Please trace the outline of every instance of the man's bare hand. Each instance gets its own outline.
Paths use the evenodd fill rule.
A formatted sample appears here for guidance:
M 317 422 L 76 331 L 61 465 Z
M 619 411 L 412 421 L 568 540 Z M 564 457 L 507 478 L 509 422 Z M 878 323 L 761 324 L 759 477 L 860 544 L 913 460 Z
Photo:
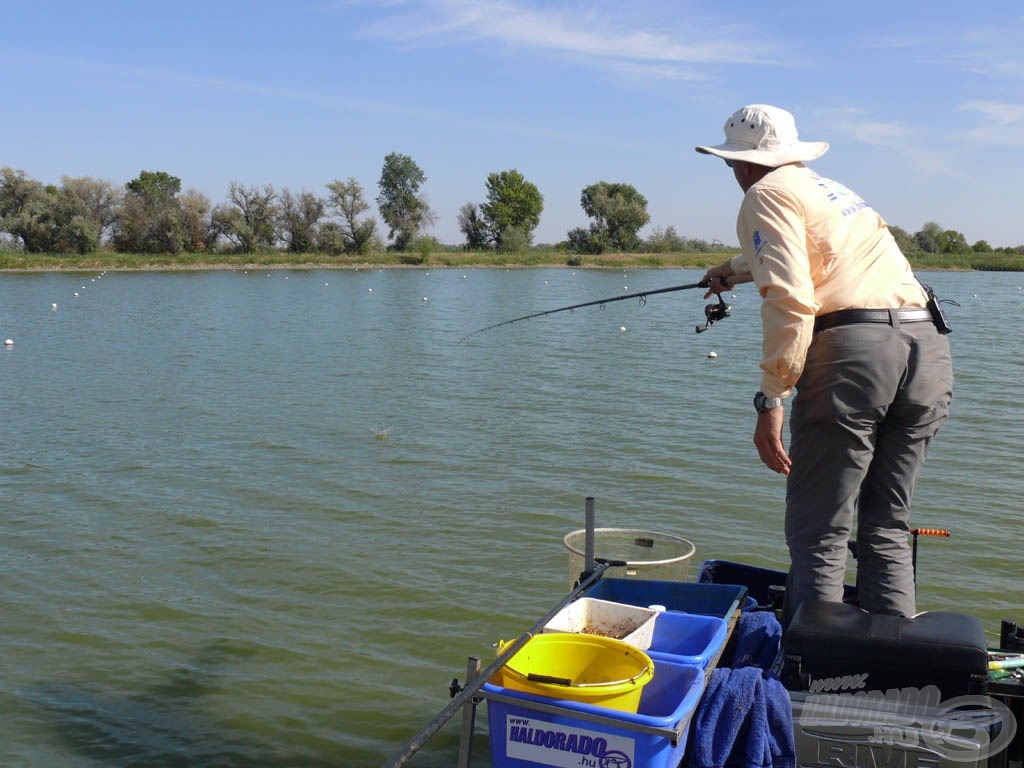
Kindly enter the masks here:
M 784 407 L 776 407 L 758 415 L 753 441 L 764 464 L 772 470 L 785 475 L 789 474 L 792 462 L 782 442 L 782 431 L 784 419 Z

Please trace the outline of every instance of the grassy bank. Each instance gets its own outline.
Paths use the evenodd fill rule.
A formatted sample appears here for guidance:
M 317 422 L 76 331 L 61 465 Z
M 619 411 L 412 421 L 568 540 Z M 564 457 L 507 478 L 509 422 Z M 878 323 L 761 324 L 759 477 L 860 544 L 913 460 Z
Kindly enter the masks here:
M 289 268 L 294 269 L 345 269 L 419 267 L 488 268 L 568 267 L 577 268 L 705 268 L 739 252 L 734 249 L 717 249 L 713 252 L 693 253 L 621 253 L 579 256 L 554 249 L 537 248 L 521 254 L 501 254 L 491 251 L 439 250 L 426 253 L 400 253 L 389 251 L 357 256 L 326 256 L 322 254 L 294 254 L 283 252 L 259 254 L 220 254 L 198 253 L 170 255 L 130 254 L 103 252 L 86 255 L 46 255 L 0 252 L 0 271 L 23 271 L 171 270 Z M 1000 253 L 941 254 L 913 253 L 908 256 L 915 269 L 1006 271 L 1024 271 L 1024 255 Z

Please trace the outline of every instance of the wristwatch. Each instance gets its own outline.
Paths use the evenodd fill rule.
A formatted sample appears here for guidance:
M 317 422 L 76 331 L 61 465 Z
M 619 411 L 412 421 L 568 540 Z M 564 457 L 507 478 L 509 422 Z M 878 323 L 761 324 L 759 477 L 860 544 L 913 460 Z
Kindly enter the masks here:
M 776 408 L 782 407 L 784 402 L 783 398 L 767 398 L 765 394 L 759 391 L 755 395 L 753 400 L 756 411 L 760 414 Z

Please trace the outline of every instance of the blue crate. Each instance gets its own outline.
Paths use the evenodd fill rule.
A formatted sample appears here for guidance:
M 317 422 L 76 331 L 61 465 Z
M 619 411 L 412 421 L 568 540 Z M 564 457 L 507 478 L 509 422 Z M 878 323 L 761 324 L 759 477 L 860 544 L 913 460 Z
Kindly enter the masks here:
M 655 677 L 644 687 L 637 714 L 566 700 L 547 698 L 511 690 L 488 682 L 481 691 L 486 699 L 493 768 L 528 768 L 600 765 L 654 768 L 675 768 L 683 758 L 689 729 L 685 727 L 674 745 L 669 737 L 629 729 L 632 724 L 662 728 L 676 728 L 689 722 L 699 703 L 705 682 L 703 670 L 697 666 L 664 659 L 655 659 Z M 494 693 L 507 695 L 517 701 L 512 704 L 487 698 Z M 530 707 L 531 703 L 556 706 L 557 712 L 541 711 Z M 584 714 L 600 715 L 612 721 L 596 722 L 583 719 Z
M 626 579 L 604 578 L 586 590 L 583 596 L 639 606 L 661 605 L 671 611 L 713 616 L 726 619 L 731 618 L 744 603 L 747 589 L 741 585 Z
M 772 604 L 770 588 L 786 586 L 788 572 L 722 560 L 711 559 L 702 563 L 697 582 L 707 584 L 732 584 L 746 586 L 749 597 L 754 597 L 757 606 L 769 608 Z M 858 605 L 858 593 L 855 585 L 845 584 L 843 602 Z
M 727 621 L 721 618 L 694 614 L 666 611 L 659 614 L 655 621 L 651 645 L 646 651 L 652 659 L 663 657 L 686 664 L 693 664 L 703 668 L 722 651 L 728 638 L 729 630 Z

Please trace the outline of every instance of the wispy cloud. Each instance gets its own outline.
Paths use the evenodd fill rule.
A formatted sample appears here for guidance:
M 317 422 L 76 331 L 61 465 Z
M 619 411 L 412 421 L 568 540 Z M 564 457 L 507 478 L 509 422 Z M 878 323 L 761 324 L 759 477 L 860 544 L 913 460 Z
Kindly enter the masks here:
M 978 100 L 961 103 L 957 108 L 962 111 L 979 113 L 984 120 L 983 124 L 969 130 L 963 134 L 964 138 L 971 141 L 992 146 L 1016 148 L 1024 147 L 1024 103 L 1014 103 Z
M 353 0 L 343 0 L 341 5 L 372 7 L 376 17 L 360 26 L 360 33 L 404 45 L 451 45 L 478 42 L 502 46 L 504 50 L 559 57 L 604 70 L 611 70 L 658 80 L 695 80 L 710 77 L 699 67 L 709 65 L 781 65 L 786 58 L 775 46 L 761 42 L 748 30 L 711 25 L 705 20 L 693 19 L 689 26 L 677 19 L 683 14 L 674 6 L 666 24 L 654 29 L 650 14 L 636 13 L 630 5 L 594 3 L 561 3 L 555 6 L 520 0 L 400 0 L 383 4 Z M 636 18 L 646 17 L 648 26 L 637 26 Z
M 1020 40 L 1024 32 L 1024 15 L 1015 19 L 1007 19 L 1005 24 L 995 27 L 988 26 L 984 27 L 968 28 L 958 37 L 948 56 L 950 62 L 962 70 L 986 78 L 991 78 L 1024 84 L 1024 53 L 1021 49 Z
M 350 99 L 331 93 L 264 85 L 223 78 L 207 77 L 172 70 L 118 65 L 87 59 L 51 56 L 7 54 L 0 52 L 0 62 L 7 61 L 22 65 L 55 69 L 76 77 L 90 78 L 104 82 L 109 88 L 131 88 L 156 85 L 186 91 L 199 91 L 259 97 L 270 100 L 303 102 L 326 108 L 423 120 L 438 124 L 491 132 L 550 139 L 571 144 L 584 144 L 652 152 L 653 147 L 616 136 L 611 138 L 580 132 L 533 126 L 506 121 L 494 122 L 460 117 L 449 110 L 436 110 L 405 106 L 392 103 Z
M 1016 124 L 1024 124 L 1024 103 L 1009 103 L 977 100 L 963 103 L 958 106 L 960 110 L 979 112 L 995 123 L 1002 126 Z
M 873 119 L 863 110 L 856 108 L 825 110 L 823 122 L 838 135 L 845 135 L 860 143 L 884 148 L 919 171 L 929 174 L 953 176 L 961 176 L 960 172 L 949 165 L 947 153 L 928 148 L 937 145 L 935 137 L 926 138 L 918 127 L 894 121 L 882 121 Z

